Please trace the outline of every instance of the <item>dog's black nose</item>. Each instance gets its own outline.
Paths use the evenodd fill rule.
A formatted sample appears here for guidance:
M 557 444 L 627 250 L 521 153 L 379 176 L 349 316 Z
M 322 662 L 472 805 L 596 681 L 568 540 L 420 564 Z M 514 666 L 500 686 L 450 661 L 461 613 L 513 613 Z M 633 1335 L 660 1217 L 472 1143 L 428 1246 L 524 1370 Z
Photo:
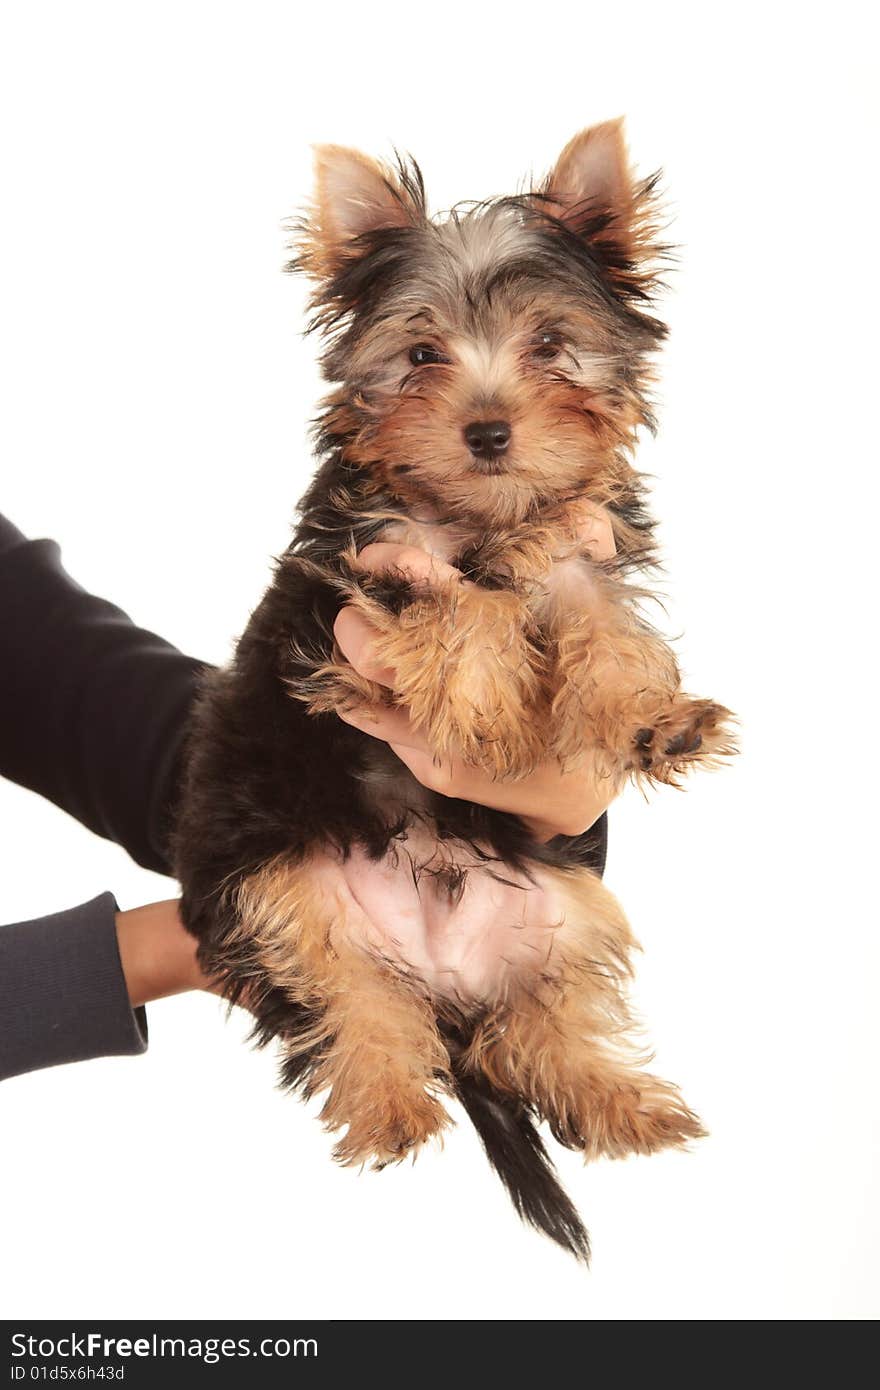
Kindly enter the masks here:
M 493 460 L 505 452 L 510 442 L 511 430 L 509 423 L 502 420 L 473 422 L 465 427 L 464 434 L 467 445 L 473 455 L 478 459 Z

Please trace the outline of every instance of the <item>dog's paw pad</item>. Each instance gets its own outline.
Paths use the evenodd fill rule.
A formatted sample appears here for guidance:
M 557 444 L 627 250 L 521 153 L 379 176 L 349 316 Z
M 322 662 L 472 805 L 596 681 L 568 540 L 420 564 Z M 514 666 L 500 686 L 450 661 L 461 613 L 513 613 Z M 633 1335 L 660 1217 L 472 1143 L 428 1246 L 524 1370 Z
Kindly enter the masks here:
M 680 733 L 665 745 L 664 753 L 669 756 L 694 753 L 702 746 L 702 735 L 693 728 Z

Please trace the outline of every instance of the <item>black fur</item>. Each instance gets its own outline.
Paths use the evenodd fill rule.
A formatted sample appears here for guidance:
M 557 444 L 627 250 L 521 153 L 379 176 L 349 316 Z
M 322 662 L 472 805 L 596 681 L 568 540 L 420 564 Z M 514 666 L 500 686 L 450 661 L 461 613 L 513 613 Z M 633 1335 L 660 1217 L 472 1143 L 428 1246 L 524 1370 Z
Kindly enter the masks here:
M 303 501 L 293 541 L 277 563 L 272 583 L 246 628 L 229 668 L 207 676 L 194 719 L 184 792 L 175 833 L 175 864 L 183 889 L 182 918 L 199 943 L 199 960 L 207 973 L 220 979 L 229 1001 L 244 1002 L 254 1015 L 254 1041 L 303 1037 L 313 1030 L 315 1015 L 269 984 L 246 935 L 237 931 L 233 889 L 257 869 L 280 856 L 295 864 L 315 845 L 333 846 L 345 856 L 357 845 L 377 861 L 409 823 L 406 810 L 386 811 L 376 790 L 378 768 L 399 780 L 409 776 L 389 749 L 330 714 L 310 715 L 298 695 L 308 694 L 317 667 L 333 658 L 333 623 L 345 598 L 346 552 L 375 540 L 384 525 L 375 515 L 402 510 L 390 491 L 380 490 L 361 459 L 357 468 L 347 460 L 349 420 L 356 422 L 371 383 L 347 379 L 349 354 L 393 287 L 405 280 L 420 242 L 433 234 L 425 216 L 421 177 L 415 165 L 400 169 L 402 191 L 414 215 L 414 225 L 371 232 L 320 289 L 312 323 L 330 336 L 323 364 L 329 378 L 347 383 L 316 425 L 318 450 L 325 460 Z M 499 200 L 498 206 L 517 207 L 532 228 L 531 253 L 496 269 L 466 294 L 490 298 L 504 283 L 547 281 L 591 302 L 620 343 L 620 362 L 635 364 L 658 344 L 664 329 L 645 312 L 643 291 L 614 289 L 613 273 L 628 269 L 607 239 L 598 250 L 591 238 L 606 225 L 585 219 L 579 236 L 557 221 L 532 198 Z M 558 1183 L 528 1107 L 466 1071 L 457 1061 L 467 1047 L 467 1025 L 456 1033 L 445 1021 L 456 1094 L 478 1130 L 488 1156 L 522 1218 L 583 1260 L 589 1257 L 589 1240 L 577 1213 Z M 606 816 L 585 835 L 538 843 L 518 817 L 425 791 L 412 782 L 413 802 L 440 838 L 468 842 L 474 851 L 526 872 L 537 864 L 605 870 Z M 617 512 L 646 542 L 633 564 L 651 557 L 651 527 L 637 475 L 631 474 L 631 495 L 618 499 Z M 313 1049 L 284 1062 L 282 1083 L 310 1095 L 321 1053 Z M 504 586 L 504 576 L 493 575 L 476 546 L 460 558 L 465 571 L 482 584 Z M 374 585 L 373 594 L 394 610 L 405 597 L 394 585 Z
M 303 502 L 301 520 L 290 548 L 278 561 L 273 581 L 240 640 L 231 667 L 207 675 L 194 718 L 187 773 L 175 835 L 175 867 L 183 887 L 182 914 L 188 928 L 198 937 L 202 968 L 221 979 L 230 1002 L 245 1002 L 254 1015 L 253 1037 L 258 1044 L 310 1032 L 315 1017 L 265 981 L 254 953 L 236 935 L 230 889 L 279 854 L 295 862 L 314 844 L 334 844 L 345 854 L 357 843 L 378 860 L 405 826 L 389 820 L 365 789 L 364 774 L 375 771 L 377 760 L 399 777 L 402 768 L 390 750 L 329 714 L 310 715 L 301 701 L 292 697 L 287 682 L 307 680 L 310 671 L 332 654 L 332 625 L 343 599 L 332 579 L 344 580 L 345 566 L 339 555 L 352 540 L 360 547 L 372 537 L 372 523 L 358 521 L 366 507 L 353 473 L 337 455 L 324 466 Z M 519 1213 L 580 1258 L 586 1258 L 588 1242 L 571 1204 L 558 1184 L 528 1111 L 471 1076 L 456 1075 L 456 1089 Z M 530 863 L 588 867 L 602 874 L 606 848 L 606 816 L 585 835 L 537 843 L 516 816 L 430 793 L 430 814 L 439 837 L 481 843 L 503 863 L 527 870 Z M 281 1084 L 307 1095 L 320 1055 L 315 1052 L 284 1061 Z
M 587 1265 L 591 1256 L 589 1237 L 576 1209 L 559 1183 L 530 1111 L 523 1103 L 492 1088 L 483 1077 L 470 1073 L 456 1078 L 458 1098 L 476 1129 L 490 1163 L 500 1178 L 519 1216 L 534 1228 L 545 1234 Z

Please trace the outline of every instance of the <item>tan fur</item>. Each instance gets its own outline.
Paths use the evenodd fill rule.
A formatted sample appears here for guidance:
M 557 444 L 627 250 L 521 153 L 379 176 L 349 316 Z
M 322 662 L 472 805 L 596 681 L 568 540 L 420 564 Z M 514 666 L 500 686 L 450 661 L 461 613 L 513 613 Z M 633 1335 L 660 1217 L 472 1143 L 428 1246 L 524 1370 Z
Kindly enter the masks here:
M 422 546 L 450 563 L 472 564 L 473 581 L 453 578 L 413 585 L 399 614 L 391 611 L 351 556 L 321 576 L 376 629 L 371 658 L 395 672 L 393 692 L 356 674 L 335 648 L 328 663 L 290 686 L 315 712 L 394 702 L 406 707 L 436 756 L 460 758 L 496 778 L 525 777 L 544 759 L 570 764 L 589 751 L 598 780 L 674 783 L 693 765 L 713 766 L 737 750 L 728 709 L 684 693 L 675 653 L 642 616 L 644 590 L 624 576 L 655 555 L 640 504 L 643 482 L 629 461 L 639 428 L 651 422 L 652 354 L 664 330 L 648 313 L 661 258 L 654 181 L 637 182 L 631 170 L 621 122 L 611 121 L 574 136 L 541 188 L 518 202 L 491 203 L 476 214 L 435 221 L 408 201 L 416 185 L 356 152 L 328 146 L 317 155 L 314 208 L 299 245 L 299 264 L 316 279 L 316 322 L 329 331 L 328 376 L 350 383 L 323 403 L 326 436 L 344 439 L 345 465 L 358 480 L 358 506 L 395 504 L 380 539 Z M 437 1094 L 452 1087 L 450 1061 L 435 1020 L 460 1010 L 476 1031 L 461 1064 L 534 1107 L 560 1140 L 592 1159 L 683 1145 L 704 1132 L 675 1087 L 645 1072 L 626 991 L 635 941 L 617 901 L 591 871 L 534 870 L 561 916 L 543 925 L 544 901 L 536 898 L 542 951 L 502 954 L 489 988 L 453 999 L 430 974 L 378 947 L 357 901 L 330 893 L 314 859 L 297 866 L 278 861 L 251 877 L 238 895 L 243 934 L 272 983 L 315 1012 L 314 1031 L 295 1046 L 323 1048 L 309 1090 L 330 1090 L 323 1113 L 328 1128 L 348 1127 L 336 1150 L 341 1162 L 392 1161 L 440 1131 L 448 1121 Z M 604 310 L 602 296 L 557 295 L 541 274 L 472 294 L 475 278 L 529 253 L 529 224 L 537 217 L 589 239 L 608 294 L 626 303 L 628 319 Z M 340 352 L 331 347 L 342 307 L 333 277 L 367 231 L 409 226 L 407 273 L 384 288 L 380 314 L 369 307 Z M 609 509 L 618 560 L 594 561 L 579 537 L 584 505 Z M 466 444 L 467 426 L 478 421 L 506 421 L 511 431 L 503 459 L 490 471 Z M 407 805 L 408 789 L 388 786 L 389 812 L 404 807 L 422 827 L 431 825 L 431 807 Z M 550 354 L 535 352 L 549 328 Z
M 445 515 L 478 517 L 487 528 L 513 528 L 535 514 L 535 495 L 556 496 L 582 492 L 591 479 L 597 479 L 597 500 L 605 503 L 608 489 L 603 480 L 608 454 L 627 446 L 642 415 L 636 402 L 606 393 L 606 376 L 598 355 L 585 352 L 576 359 L 582 364 L 577 380 L 527 380 L 519 368 L 518 355 L 541 322 L 536 312 L 534 326 L 512 323 L 491 338 L 493 369 L 489 373 L 480 354 L 470 354 L 448 335 L 443 348 L 454 355 L 454 369 L 437 365 L 419 389 L 399 393 L 397 378 L 386 396 L 376 388 L 375 403 L 348 450 L 351 461 L 368 463 L 405 504 L 422 505 L 425 492 L 442 500 Z M 483 477 L 475 473 L 461 433 L 470 419 L 508 419 L 513 432 L 508 467 L 501 475 Z M 375 333 L 364 347 L 364 370 L 386 371 L 390 353 L 396 361 L 402 344 L 419 342 L 423 337 L 404 327 L 403 316 L 398 324 L 391 316 L 383 322 L 381 342 Z M 401 377 L 409 368 L 403 356 L 398 366 Z M 406 473 L 396 469 L 405 460 Z
M 552 870 L 566 906 L 566 923 L 555 938 L 552 958 L 540 976 L 522 979 L 498 1008 L 482 1022 L 468 1053 L 467 1065 L 486 1074 L 498 1088 L 528 1098 L 564 1144 L 583 1152 L 585 1159 L 651 1152 L 665 1147 L 680 1146 L 704 1133 L 699 1121 L 684 1103 L 677 1088 L 641 1070 L 642 1057 L 632 1042 L 634 1022 L 624 989 L 631 973 L 629 956 L 636 944 L 618 903 L 597 878 L 586 870 L 568 874 Z
M 622 288 L 651 292 L 656 287 L 659 214 L 656 197 L 647 195 L 653 185 L 639 182 L 634 175 L 626 144 L 623 118 L 619 118 L 582 130 L 569 141 L 541 189 L 561 219 L 575 228 L 586 217 L 604 212 L 610 213 L 609 225 L 595 236 L 596 242 L 617 245 L 626 252 L 626 263 L 616 267 L 612 274 Z
M 425 584 L 398 616 L 370 597 L 369 580 L 350 570 L 350 579 L 338 582 L 350 604 L 374 627 L 373 658 L 396 672 L 393 693 L 356 673 L 336 650 L 332 661 L 316 671 L 304 697 L 314 712 L 393 702 L 405 706 L 437 757 L 456 756 L 498 779 L 526 777 L 546 758 L 556 757 L 564 766 L 590 750 L 598 777 L 675 785 L 692 765 L 713 767 L 737 751 L 731 712 L 714 701 L 692 697 L 681 690 L 678 664 L 670 645 L 645 621 L 638 606 L 646 591 L 583 557 L 576 530 L 582 510 L 575 503 L 541 520 L 483 537 L 480 561 L 509 587 L 498 590 L 451 578 Z M 389 524 L 389 537 L 435 540 L 429 529 L 394 522 Z
M 304 696 L 295 686 L 293 693 L 303 699 L 312 713 L 339 712 L 360 707 L 380 708 L 391 703 L 391 693 L 384 687 L 357 672 L 346 660 L 338 646 L 334 643 L 332 660 L 315 669 L 309 684 L 309 691 Z M 312 688 L 315 684 L 318 688 L 316 694 Z
M 360 234 L 375 227 L 404 225 L 412 218 L 406 197 L 392 169 L 354 149 L 333 145 L 320 145 L 314 149 L 314 189 L 313 202 L 307 230 L 297 245 L 303 269 L 317 278 L 331 274 L 346 256 L 352 254 L 353 245 Z
M 624 223 L 632 212 L 634 179 L 630 168 L 622 119 L 616 118 L 579 131 L 565 146 L 545 184 L 546 193 L 555 201 L 562 217 L 569 217 L 587 201 L 593 210 L 608 209 Z
M 552 748 L 563 761 L 577 757 L 587 745 L 606 753 L 608 770 L 620 769 L 631 773 L 636 780 L 671 782 L 685 769 L 691 742 L 700 734 L 701 742 L 696 751 L 701 760 L 733 751 L 731 734 L 721 723 L 729 712 L 709 701 L 695 701 L 680 691 L 680 671 L 670 646 L 640 617 L 622 582 L 597 572 L 592 575 L 587 603 L 558 605 L 549 624 L 553 639 L 554 693 L 552 701 Z M 692 729 L 692 739 L 683 738 L 686 751 L 670 756 L 664 752 L 670 741 Z M 634 752 L 640 731 L 653 732 L 642 757 Z
M 356 900 L 327 892 L 327 879 L 316 859 L 294 865 L 279 859 L 254 874 L 237 891 L 242 935 L 271 983 L 316 1016 L 311 1030 L 286 1045 L 304 1052 L 319 1046 L 324 1053 L 307 1087 L 307 1094 L 328 1093 L 320 1116 L 331 1132 L 347 1127 L 333 1154 L 343 1164 L 396 1162 L 442 1131 L 450 1121 L 437 1093 L 452 1090 L 448 1057 L 434 1018 L 467 1006 L 467 1001 L 434 995 L 399 962 L 393 963 L 375 945 L 366 948 Z M 704 1132 L 675 1087 L 641 1070 L 644 1059 L 632 1042 L 634 1023 L 626 994 L 635 942 L 617 901 L 590 870 L 541 870 L 563 905 L 562 922 L 548 924 L 547 948 L 538 967 L 508 969 L 488 1011 L 478 1000 L 471 1005 L 480 1021 L 462 1065 L 485 1074 L 498 1089 L 523 1096 L 551 1126 L 558 1139 L 592 1159 L 680 1146 Z
M 304 1052 L 321 1044 L 326 1050 L 307 1091 L 311 1094 L 330 1089 L 321 1116 L 328 1130 L 348 1129 L 335 1147 L 334 1156 L 344 1164 L 395 1162 L 442 1130 L 450 1121 L 433 1090 L 448 1070 L 449 1060 L 437 1030 L 430 1002 L 416 980 L 408 980 L 386 962 L 367 954 L 349 942 L 343 925 L 352 906 L 326 899 L 320 877 L 309 860 L 294 866 L 280 859 L 266 866 L 244 882 L 237 894 L 241 931 L 270 981 L 293 1001 L 317 1012 L 314 1029 L 286 1045 Z
M 543 690 L 542 657 L 532 638 L 532 627 L 516 594 L 489 591 L 455 580 L 432 585 L 396 618 L 362 591 L 353 595 L 352 604 L 378 631 L 372 647 L 376 661 L 395 670 L 394 699 L 407 708 L 415 728 L 425 732 L 432 750 L 441 757 L 457 756 L 497 778 L 524 776 L 533 769 L 542 751 L 541 733 L 532 717 Z

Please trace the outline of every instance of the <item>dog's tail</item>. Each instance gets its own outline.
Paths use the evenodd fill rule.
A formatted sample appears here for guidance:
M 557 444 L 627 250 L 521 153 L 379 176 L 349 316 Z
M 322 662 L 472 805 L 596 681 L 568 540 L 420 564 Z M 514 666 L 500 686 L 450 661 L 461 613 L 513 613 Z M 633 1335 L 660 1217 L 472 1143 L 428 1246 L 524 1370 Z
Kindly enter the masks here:
M 585 1263 L 589 1264 L 590 1252 L 589 1237 L 576 1209 L 560 1184 L 529 1110 L 519 1099 L 496 1090 L 483 1076 L 466 1073 L 455 1076 L 456 1093 L 478 1133 L 490 1163 L 500 1178 L 521 1218 Z

